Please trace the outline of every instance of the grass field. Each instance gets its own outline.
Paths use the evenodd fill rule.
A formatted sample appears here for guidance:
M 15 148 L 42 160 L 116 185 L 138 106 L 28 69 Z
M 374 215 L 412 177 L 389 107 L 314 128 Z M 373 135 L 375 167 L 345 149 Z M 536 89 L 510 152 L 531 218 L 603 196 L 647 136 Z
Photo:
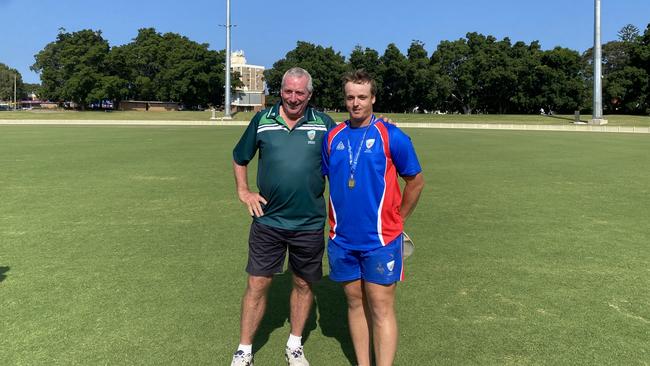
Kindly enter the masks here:
M 227 365 L 238 340 L 239 305 L 245 282 L 246 242 L 250 220 L 235 195 L 229 154 L 244 127 L 154 127 L 0 126 L 0 365 Z M 401 341 L 395 365 L 648 365 L 650 361 L 650 210 L 650 141 L 646 135 L 539 132 L 409 129 L 428 181 L 421 202 L 406 227 L 418 246 L 406 267 L 407 282 L 399 285 L 397 302 Z M 306 335 L 306 352 L 314 366 L 350 365 L 354 358 L 347 332 L 343 291 L 326 277 L 316 287 L 317 301 Z M 287 326 L 289 273 L 275 277 L 268 310 L 256 340 L 256 365 L 282 365 Z
M 112 112 L 90 111 L 83 112 L 73 111 L 37 111 L 0 112 L 0 124 L 2 119 L 14 120 L 19 119 L 50 120 L 171 120 L 179 121 L 200 120 L 209 120 L 211 116 L 211 111 L 196 112 L 192 111 L 168 112 L 160 112 L 116 111 Z M 386 113 L 387 116 L 398 122 L 462 123 L 475 123 L 482 124 L 486 123 L 505 124 L 560 125 L 569 124 L 574 121 L 574 115 L 557 115 L 552 117 L 537 115 L 447 115 Z M 650 126 L 650 116 L 608 115 L 609 125 L 620 126 Z M 234 113 L 233 120 L 249 121 L 255 113 L 250 112 Z M 345 121 L 348 117 L 347 113 L 329 113 L 338 122 Z M 590 119 L 591 115 L 581 115 L 581 121 L 586 122 Z M 219 118 L 223 116 L 223 112 L 219 112 L 215 115 Z

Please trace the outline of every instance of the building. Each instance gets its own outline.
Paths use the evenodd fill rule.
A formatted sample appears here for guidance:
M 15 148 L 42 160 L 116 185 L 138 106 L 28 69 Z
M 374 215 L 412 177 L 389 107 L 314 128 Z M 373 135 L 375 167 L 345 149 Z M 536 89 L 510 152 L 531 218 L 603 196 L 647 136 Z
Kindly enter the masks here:
M 236 51 L 231 54 L 231 70 L 239 73 L 243 86 L 232 89 L 231 108 L 233 112 L 244 111 L 253 111 L 257 112 L 264 108 L 265 102 L 264 66 L 260 66 L 247 64 L 244 51 Z

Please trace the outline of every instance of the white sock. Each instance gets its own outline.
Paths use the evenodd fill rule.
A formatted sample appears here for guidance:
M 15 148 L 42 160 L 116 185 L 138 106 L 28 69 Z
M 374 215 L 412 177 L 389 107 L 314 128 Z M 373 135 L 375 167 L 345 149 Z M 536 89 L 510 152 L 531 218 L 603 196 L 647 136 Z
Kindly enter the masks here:
M 303 346 L 302 345 L 301 341 L 302 337 L 295 336 L 292 334 L 290 334 L 290 335 L 287 342 L 287 347 L 291 349 L 295 349 L 301 346 Z
M 244 354 L 251 354 L 252 352 L 252 345 L 247 345 L 239 344 L 238 349 L 237 348 L 238 352 L 240 350 L 244 352 Z

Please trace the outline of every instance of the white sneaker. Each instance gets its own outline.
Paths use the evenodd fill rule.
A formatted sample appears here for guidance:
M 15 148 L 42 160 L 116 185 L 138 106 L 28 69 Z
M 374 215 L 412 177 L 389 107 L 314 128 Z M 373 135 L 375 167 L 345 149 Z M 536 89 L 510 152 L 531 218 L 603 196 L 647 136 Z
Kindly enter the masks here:
M 303 346 L 292 349 L 288 347 L 285 348 L 285 357 L 288 366 L 309 366 L 309 363 L 305 357 L 304 354 Z
M 244 351 L 238 350 L 238 351 L 234 353 L 231 364 L 231 366 L 254 366 L 253 358 L 253 354 L 251 353 L 245 354 Z

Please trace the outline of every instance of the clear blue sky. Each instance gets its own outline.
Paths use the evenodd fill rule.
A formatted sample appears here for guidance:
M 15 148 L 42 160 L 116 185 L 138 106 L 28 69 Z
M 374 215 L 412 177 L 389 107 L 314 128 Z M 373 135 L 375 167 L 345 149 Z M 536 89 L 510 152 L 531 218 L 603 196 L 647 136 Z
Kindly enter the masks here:
M 514 42 L 539 40 L 543 49 L 563 46 L 583 52 L 593 44 L 593 0 L 373 0 L 305 0 L 299 1 L 231 0 L 233 30 L 231 48 L 244 50 L 249 63 L 269 67 L 295 47 L 297 41 L 301 40 L 332 48 L 347 57 L 356 44 L 376 49 L 381 55 L 389 43 L 395 43 L 404 53 L 413 39 L 422 40 L 430 54 L 441 40 L 455 40 L 472 31 L 493 35 L 499 39 L 508 36 Z M 225 28 L 218 26 L 225 24 L 226 0 L 190 0 L 182 1 L 160 0 L 116 0 L 103 2 L 82 0 L 0 0 L 0 62 L 19 70 L 25 82 L 39 82 L 39 76 L 28 69 L 34 63 L 34 55 L 55 39 L 60 26 L 70 32 L 88 28 L 101 31 L 112 46 L 128 43 L 136 36 L 138 28 L 153 27 L 160 32 L 176 32 L 200 43 L 209 43 L 211 49 L 225 49 Z M 602 0 L 602 22 L 603 42 L 616 39 L 618 30 L 628 23 L 634 24 L 643 32 L 650 20 L 650 0 Z

